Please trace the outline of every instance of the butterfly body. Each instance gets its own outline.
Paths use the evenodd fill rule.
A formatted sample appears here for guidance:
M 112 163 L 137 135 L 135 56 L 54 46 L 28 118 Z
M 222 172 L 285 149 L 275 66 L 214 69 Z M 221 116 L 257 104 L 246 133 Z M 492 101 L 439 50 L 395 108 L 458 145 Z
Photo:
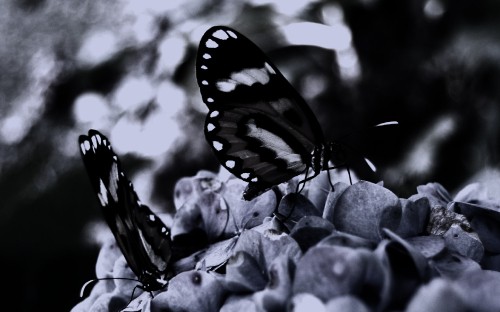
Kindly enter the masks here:
M 208 30 L 201 39 L 198 52 L 196 70 L 198 83 L 203 100 L 209 109 L 205 123 L 205 136 L 221 164 L 232 173 L 249 183 L 243 197 L 249 200 L 274 186 L 312 169 L 314 177 L 329 166 L 330 146 L 326 144 L 318 121 L 305 101 L 259 48 L 251 41 L 233 29 L 223 26 L 215 26 Z
M 96 193 L 106 221 L 114 236 L 128 264 L 141 283 L 140 288 L 150 292 L 162 289 L 167 285 L 166 276 L 168 271 L 171 252 L 170 230 L 150 208 L 140 202 L 131 182 L 127 178 L 122 170 L 120 162 L 117 156 L 113 151 L 108 139 L 96 130 L 89 130 L 88 136 L 82 134 L 79 139 L 82 158 L 93 187 Z

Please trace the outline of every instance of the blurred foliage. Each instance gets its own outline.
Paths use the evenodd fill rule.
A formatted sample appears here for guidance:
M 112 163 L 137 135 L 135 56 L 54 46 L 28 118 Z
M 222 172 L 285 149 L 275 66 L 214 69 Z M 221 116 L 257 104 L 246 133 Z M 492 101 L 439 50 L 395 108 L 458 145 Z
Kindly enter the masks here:
M 86 237 L 89 222 L 102 219 L 78 154 L 77 136 L 93 126 L 109 135 L 115 146 L 121 129 L 128 128 L 124 141 L 134 147 L 134 141 L 166 146 L 165 151 L 154 155 L 123 147 L 124 166 L 130 174 L 142 174 L 140 181 L 134 180 L 142 200 L 157 210 L 171 211 L 173 185 L 182 176 L 192 175 L 200 169 L 214 170 L 219 167 L 203 137 L 205 107 L 200 98 L 194 75 L 194 59 L 199 38 L 208 27 L 219 24 L 231 26 L 247 36 L 262 48 L 304 96 L 318 117 L 327 138 L 334 139 L 352 133 L 349 137 L 362 155 L 369 157 L 379 168 L 377 175 L 370 174 L 357 159 L 352 159 L 352 166 L 360 178 L 376 181 L 381 180 L 401 198 L 413 194 L 417 185 L 436 180 L 452 191 L 468 182 L 488 178 L 497 173 L 499 160 L 500 74 L 499 2 L 492 0 L 471 1 L 461 0 L 380 0 L 289 2 L 285 5 L 278 1 L 183 1 L 159 3 L 154 1 L 119 0 L 103 2 L 87 1 L 40 0 L 36 1 L 11 0 L 0 2 L 0 35 L 4 41 L 0 48 L 0 215 L 1 243 L 5 248 L 1 263 L 6 272 L 3 279 L 10 283 L 11 301 L 18 311 L 30 311 L 36 307 L 66 310 L 77 302 L 80 286 L 91 277 L 98 246 Z M 337 24 L 345 25 L 350 31 L 358 75 L 344 77 L 346 68 L 339 65 L 344 54 L 330 48 L 289 43 L 285 32 L 289 26 L 304 22 L 333 27 Z M 131 78 L 140 78 L 150 84 L 151 96 L 125 106 L 117 100 L 120 89 Z M 154 116 L 174 105 L 176 109 L 165 123 L 165 131 L 146 136 L 134 136 L 139 132 L 150 133 Z M 94 120 L 85 120 L 76 109 L 79 102 L 105 111 Z M 397 128 L 372 131 L 370 125 L 396 119 L 402 124 Z M 178 97 L 160 96 L 165 81 L 169 90 L 181 93 Z M 103 101 L 98 104 L 82 101 L 87 94 L 95 94 Z M 327 43 L 337 40 L 308 32 L 308 37 Z M 172 139 L 168 126 L 174 125 L 183 131 Z M 178 98 L 181 103 L 168 102 Z

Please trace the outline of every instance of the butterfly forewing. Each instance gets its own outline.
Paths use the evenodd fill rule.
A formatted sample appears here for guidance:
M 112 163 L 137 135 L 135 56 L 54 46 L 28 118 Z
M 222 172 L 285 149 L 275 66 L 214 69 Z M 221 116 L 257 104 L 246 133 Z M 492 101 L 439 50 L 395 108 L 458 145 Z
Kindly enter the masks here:
M 113 151 L 109 141 L 106 137 L 95 130 L 89 130 L 88 136 L 82 135 L 79 139 L 82 157 L 93 187 L 96 193 L 106 220 L 129 266 L 142 283 L 145 290 L 151 291 L 161 289 L 164 285 L 163 278 L 167 270 L 169 260 L 171 255 L 169 230 L 161 220 L 145 205 L 140 202 L 131 182 L 127 178 L 122 170 L 120 162 L 117 156 Z
M 222 165 L 235 175 L 249 183 L 244 197 L 249 200 L 273 186 L 286 181 L 311 167 L 311 154 L 316 147 L 324 145 L 323 134 L 316 118 L 303 99 L 259 48 L 243 35 L 227 27 L 217 26 L 208 30 L 201 39 L 198 52 L 196 70 L 198 82 L 203 100 L 209 108 L 205 124 L 205 136 Z

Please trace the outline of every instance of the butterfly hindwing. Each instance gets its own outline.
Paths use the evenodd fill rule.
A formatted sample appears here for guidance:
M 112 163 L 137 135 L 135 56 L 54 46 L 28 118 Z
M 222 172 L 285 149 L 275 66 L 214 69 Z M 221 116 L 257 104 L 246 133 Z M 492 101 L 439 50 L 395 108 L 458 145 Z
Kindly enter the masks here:
M 273 186 L 286 181 L 311 167 L 311 154 L 315 148 L 322 145 L 324 141 L 320 125 L 312 112 L 303 99 L 259 48 L 247 38 L 229 27 L 217 26 L 208 30 L 201 39 L 198 52 L 196 70 L 198 82 L 203 100 L 209 108 L 205 124 L 205 137 L 223 166 L 241 179 L 249 183 L 244 197 L 249 200 Z
M 82 135 L 79 139 L 82 157 L 93 187 L 96 193 L 106 221 L 112 232 L 128 264 L 141 282 L 144 289 L 150 291 L 161 289 L 164 285 L 163 277 L 166 273 L 171 254 L 169 229 L 165 225 L 148 207 L 140 202 L 131 182 L 127 178 L 122 170 L 120 162 L 117 156 L 113 151 L 109 141 L 106 137 L 95 130 L 89 130 L 88 136 Z

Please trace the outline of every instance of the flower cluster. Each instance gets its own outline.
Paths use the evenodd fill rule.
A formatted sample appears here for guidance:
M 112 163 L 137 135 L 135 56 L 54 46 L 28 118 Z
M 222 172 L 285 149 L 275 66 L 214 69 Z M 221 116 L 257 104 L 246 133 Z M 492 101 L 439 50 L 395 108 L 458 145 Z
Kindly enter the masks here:
M 416 194 L 407 199 L 400 198 L 381 185 L 363 181 L 354 184 L 336 183 L 332 191 L 324 173 L 312 180 L 300 194 L 294 192 L 298 178 L 249 202 L 240 199 L 246 184 L 236 179 L 226 179 L 213 173 L 201 171 L 196 176 L 180 179 L 175 188 L 175 203 L 177 210 L 172 222 L 171 234 L 174 244 L 173 251 L 183 255 L 172 266 L 172 275 L 166 288 L 153 296 L 136 288 L 137 297 L 127 305 L 137 282 L 120 279 L 99 281 L 87 298 L 75 307 L 72 311 L 116 311 L 126 307 L 124 311 L 413 311 L 491 311 L 500 308 L 500 241 L 500 203 L 488 197 L 481 184 L 471 184 L 460 191 L 454 198 L 437 182 L 418 187 Z M 135 278 L 115 244 L 111 241 L 103 245 L 96 267 L 98 276 Z

